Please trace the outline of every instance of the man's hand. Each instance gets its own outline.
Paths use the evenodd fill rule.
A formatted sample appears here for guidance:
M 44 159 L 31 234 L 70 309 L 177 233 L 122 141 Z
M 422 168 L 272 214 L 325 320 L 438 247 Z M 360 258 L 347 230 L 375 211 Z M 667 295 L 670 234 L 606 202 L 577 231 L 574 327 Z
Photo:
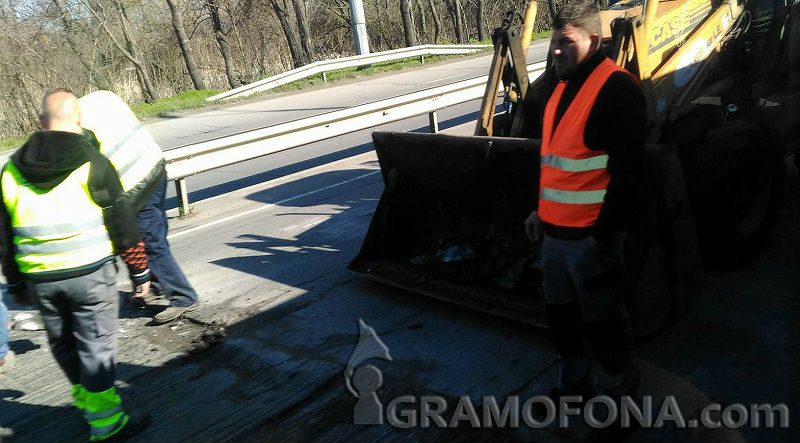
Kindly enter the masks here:
M 148 281 L 142 284 L 143 285 L 136 286 L 135 290 L 135 294 L 134 297 L 145 297 L 150 291 L 150 281 Z
M 528 218 L 525 220 L 524 225 L 526 233 L 530 241 L 534 242 L 538 240 L 541 234 L 541 220 L 538 215 L 537 211 L 532 211 Z

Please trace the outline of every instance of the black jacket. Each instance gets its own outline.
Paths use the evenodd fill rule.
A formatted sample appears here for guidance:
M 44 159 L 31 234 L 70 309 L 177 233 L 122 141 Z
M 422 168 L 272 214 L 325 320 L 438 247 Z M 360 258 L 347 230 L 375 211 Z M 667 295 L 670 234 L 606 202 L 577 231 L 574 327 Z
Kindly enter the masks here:
M 167 177 L 165 165 L 167 165 L 163 159 L 154 166 L 142 180 L 127 191 L 120 194 L 119 199 L 120 203 L 129 206 L 134 212 L 138 212 L 149 200 L 158 188 Z
M 138 245 L 141 241 L 135 222 L 135 210 L 121 198 L 123 193 L 117 172 L 109 160 L 99 153 L 98 143 L 92 131 L 84 130 L 83 134 L 57 131 L 44 131 L 34 133 L 24 145 L 11 156 L 10 161 L 31 184 L 39 188 L 47 190 L 53 189 L 78 168 L 87 162 L 91 162 L 88 186 L 93 199 L 103 210 L 104 221 L 115 251 L 119 253 Z M 9 214 L 5 204 L 0 204 L 0 264 L 8 285 L 14 285 L 20 282 L 22 277 L 14 258 L 15 252 Z M 58 279 L 88 274 L 101 267 L 101 263 L 94 268 L 83 270 L 74 275 L 60 275 Z M 2 191 L 0 187 L 0 202 L 2 202 Z M 136 274 L 142 274 L 140 268 Z
M 642 183 L 642 158 L 647 129 L 645 97 L 637 81 L 626 73 L 619 72 L 611 75 L 600 91 L 588 119 L 584 133 L 584 142 L 589 149 L 607 151 L 609 158 L 607 166 L 610 178 L 602 209 L 593 227 L 573 228 L 543 223 L 544 232 L 551 237 L 574 240 L 593 236 L 600 241 L 608 241 L 615 233 L 636 226 L 641 217 L 641 210 L 645 192 Z M 566 80 L 567 84 L 557 109 L 555 121 L 556 126 L 584 83 L 606 56 L 597 51 Z

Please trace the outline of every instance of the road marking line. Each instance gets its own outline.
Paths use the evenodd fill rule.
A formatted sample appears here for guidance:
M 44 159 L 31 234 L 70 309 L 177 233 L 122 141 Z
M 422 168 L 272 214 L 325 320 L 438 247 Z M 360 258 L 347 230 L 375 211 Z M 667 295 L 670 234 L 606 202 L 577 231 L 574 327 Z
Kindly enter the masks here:
M 330 162 L 321 164 L 307 169 L 303 169 L 258 183 L 226 193 L 213 196 L 203 199 L 198 202 L 206 202 L 225 197 L 230 197 L 230 194 L 235 192 L 246 193 L 250 192 L 250 190 L 268 185 L 267 190 L 277 186 L 282 183 L 297 180 L 299 175 L 308 175 L 319 170 L 335 168 L 341 164 L 355 161 L 358 162 L 362 160 L 355 158 L 363 156 L 366 158 L 373 157 L 362 163 L 362 165 L 367 162 L 377 162 L 377 157 L 374 151 L 368 151 L 363 153 L 347 157 Z M 167 211 L 173 211 L 177 212 L 177 208 L 172 208 Z M 251 172 L 243 172 L 240 174 L 256 174 Z M 235 164 L 229 166 L 236 166 Z
M 311 195 L 336 187 L 349 183 L 380 173 L 380 169 L 372 172 L 350 179 L 292 197 L 273 203 L 269 203 L 259 207 L 230 216 L 172 234 L 167 236 L 167 239 L 174 239 L 187 234 L 236 219 L 250 214 L 281 205 L 290 201 L 305 197 Z
M 459 74 L 447 77 L 435 79 L 433 80 L 415 84 L 416 85 L 422 85 L 439 82 L 446 80 L 447 80 L 464 76 L 470 74 L 466 74 L 460 73 L 462 74 Z

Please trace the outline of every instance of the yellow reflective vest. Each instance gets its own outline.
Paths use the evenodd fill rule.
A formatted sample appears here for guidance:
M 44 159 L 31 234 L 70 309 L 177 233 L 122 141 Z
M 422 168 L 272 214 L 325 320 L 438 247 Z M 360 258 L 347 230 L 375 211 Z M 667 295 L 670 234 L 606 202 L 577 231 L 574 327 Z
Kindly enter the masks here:
M 41 189 L 29 183 L 10 160 L 4 167 L 0 178 L 3 200 L 9 214 L 15 252 L 15 258 L 21 273 L 33 278 L 94 267 L 113 256 L 113 247 L 104 221 L 102 209 L 92 199 L 88 186 L 91 162 L 87 162 L 70 174 L 66 179 L 49 191 Z
M 117 171 L 124 192 L 129 192 L 146 179 L 158 165 L 164 161 L 164 155 L 160 148 L 123 100 L 110 91 L 96 91 L 79 99 L 82 114 L 81 119 L 81 127 L 93 131 L 100 145 L 100 152 L 109 159 Z

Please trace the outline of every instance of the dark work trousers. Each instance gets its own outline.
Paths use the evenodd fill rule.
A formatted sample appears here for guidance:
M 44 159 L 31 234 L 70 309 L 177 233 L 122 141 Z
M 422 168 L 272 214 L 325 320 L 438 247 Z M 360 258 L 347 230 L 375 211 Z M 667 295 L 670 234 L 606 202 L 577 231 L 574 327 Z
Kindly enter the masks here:
M 8 311 L 4 303 L 3 304 L 2 296 L 0 296 L 0 360 L 2 360 L 5 356 L 9 350 L 8 340 L 9 342 L 8 320 L 7 315 Z
M 630 328 L 628 316 L 622 298 L 621 258 L 622 240 L 621 235 L 612 241 L 607 252 L 599 255 L 590 250 L 588 239 L 566 240 L 545 236 L 542 249 L 543 282 L 548 321 L 551 334 L 562 359 L 559 377 L 559 387 L 568 392 L 584 392 L 590 388 L 591 361 L 583 345 L 583 337 L 587 338 L 602 369 L 607 374 L 617 375 L 627 371 L 631 364 Z
M 198 298 L 197 294 L 176 262 L 170 250 L 167 238 L 168 227 L 165 204 L 165 198 L 167 182 L 165 178 L 153 195 L 136 215 L 137 226 L 140 234 L 145 243 L 146 252 L 151 273 L 151 283 L 154 289 L 160 292 L 169 300 L 171 306 L 189 306 L 197 302 Z
M 116 268 L 114 260 L 109 260 L 99 269 L 87 275 L 56 281 L 44 281 L 26 280 L 30 293 L 34 296 L 44 322 L 52 354 L 72 384 L 82 384 L 89 392 L 102 392 L 113 387 L 115 379 L 116 351 L 116 336 L 119 307 L 119 296 L 116 287 Z

